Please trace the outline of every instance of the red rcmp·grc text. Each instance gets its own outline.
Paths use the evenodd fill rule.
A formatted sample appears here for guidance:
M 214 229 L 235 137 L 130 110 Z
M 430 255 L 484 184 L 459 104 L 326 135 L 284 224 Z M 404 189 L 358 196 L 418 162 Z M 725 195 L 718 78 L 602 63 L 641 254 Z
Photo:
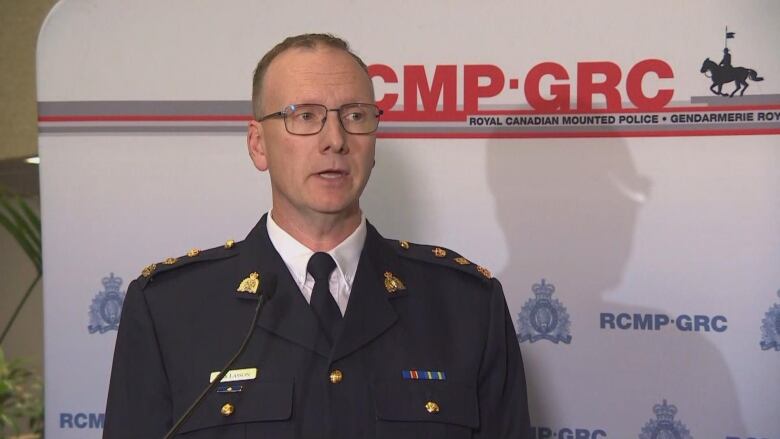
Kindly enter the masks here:
M 554 62 L 542 62 L 532 67 L 524 77 L 522 89 L 525 100 L 532 109 L 542 113 L 565 112 L 589 112 L 593 109 L 594 95 L 604 96 L 605 106 L 597 111 L 622 111 L 624 97 L 639 111 L 654 111 L 662 109 L 672 100 L 674 90 L 670 88 L 661 88 L 647 95 L 642 83 L 650 77 L 666 80 L 674 78 L 674 72 L 669 64 L 659 59 L 645 59 L 634 64 L 625 74 L 619 65 L 610 61 L 591 61 L 578 63 L 575 72 L 576 86 L 571 86 L 572 74 L 561 64 Z M 393 91 L 377 97 L 377 104 L 386 111 L 386 120 L 397 121 L 464 121 L 469 114 L 480 114 L 480 100 L 497 96 L 507 89 L 520 89 L 519 79 L 508 79 L 500 67 L 490 64 L 467 64 L 460 68 L 456 65 L 436 65 L 431 75 L 424 65 L 403 65 L 403 83 L 399 84 L 399 75 L 392 67 L 384 64 L 374 64 L 368 67 L 370 77 L 387 85 L 398 84 Z M 555 80 L 547 88 L 542 85 L 543 80 Z M 462 96 L 463 107 L 458 109 L 458 102 Z M 404 108 L 394 110 L 396 106 Z

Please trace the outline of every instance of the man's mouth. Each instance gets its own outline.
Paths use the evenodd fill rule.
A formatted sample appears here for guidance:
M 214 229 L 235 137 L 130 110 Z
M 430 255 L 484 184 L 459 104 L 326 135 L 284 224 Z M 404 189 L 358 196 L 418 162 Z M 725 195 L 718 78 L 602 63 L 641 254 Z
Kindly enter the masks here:
M 320 171 L 322 172 L 317 173 L 317 175 L 323 178 L 328 179 L 336 179 L 344 177 L 349 174 L 348 173 L 348 172 L 341 170 L 329 169 L 331 170 Z

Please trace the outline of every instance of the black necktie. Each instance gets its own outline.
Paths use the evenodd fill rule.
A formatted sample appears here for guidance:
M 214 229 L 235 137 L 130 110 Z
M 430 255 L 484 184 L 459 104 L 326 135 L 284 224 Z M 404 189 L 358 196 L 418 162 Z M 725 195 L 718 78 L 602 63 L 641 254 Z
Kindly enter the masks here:
M 336 266 L 336 264 L 332 257 L 327 253 L 321 252 L 316 252 L 311 257 L 307 266 L 307 271 L 315 280 L 310 300 L 310 304 L 318 319 L 332 347 L 337 335 L 342 316 L 338 306 L 333 296 L 330 291 L 329 282 L 330 275 Z

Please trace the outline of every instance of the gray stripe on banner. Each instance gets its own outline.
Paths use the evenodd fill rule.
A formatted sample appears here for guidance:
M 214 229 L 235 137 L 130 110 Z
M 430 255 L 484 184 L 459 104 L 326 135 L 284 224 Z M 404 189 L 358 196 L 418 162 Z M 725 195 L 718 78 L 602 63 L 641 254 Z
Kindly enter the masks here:
M 424 133 L 443 134 L 455 132 L 462 133 L 556 133 L 612 133 L 644 131 L 652 132 L 685 131 L 719 131 L 749 129 L 780 129 L 780 122 L 770 122 L 766 123 L 738 124 L 694 124 L 643 126 L 624 126 L 620 127 L 608 126 L 574 126 L 564 127 L 556 126 L 531 128 L 527 127 L 500 128 L 494 127 L 440 127 L 436 126 L 424 127 L 380 127 L 378 133 Z M 74 133 L 178 133 L 184 134 L 193 133 L 245 133 L 247 128 L 243 125 L 142 125 L 86 125 L 82 126 L 64 125 L 49 125 L 43 124 L 38 127 L 41 134 Z
M 209 126 L 205 125 L 195 126 L 124 126 L 88 126 L 84 127 L 72 126 L 39 126 L 39 133 L 44 134 L 92 133 L 114 133 L 118 134 L 129 133 L 179 133 L 183 134 L 194 133 L 246 133 L 246 126 Z
M 76 101 L 38 102 L 38 110 L 39 116 L 50 116 L 54 115 L 63 116 L 110 115 L 240 115 L 252 115 L 251 101 L 246 100 L 236 101 L 205 101 L 193 100 L 191 101 Z
M 780 94 L 765 94 L 761 95 L 754 95 L 730 97 L 722 96 L 691 96 L 691 104 L 706 104 L 712 106 L 729 106 L 752 105 L 773 105 L 780 104 Z
M 55 127 L 79 127 L 83 128 L 108 126 L 119 128 L 128 126 L 137 127 L 155 127 L 160 126 L 177 127 L 200 126 L 234 126 L 246 128 L 248 122 L 244 121 L 211 121 L 213 120 L 205 121 L 183 120 L 185 121 L 79 121 L 75 122 L 67 121 L 47 121 L 39 122 L 39 126 L 48 128 Z
M 38 112 L 40 116 L 126 115 L 247 115 L 252 114 L 251 101 L 247 100 L 224 101 L 194 100 L 186 101 L 44 101 L 38 102 Z M 766 94 L 743 96 L 731 98 L 718 96 L 693 96 L 690 100 L 690 104 L 702 104 L 714 106 L 763 105 L 780 104 L 780 94 Z M 530 109 L 529 105 L 485 105 L 481 107 L 488 110 L 505 109 Z M 687 103 L 674 101 L 675 104 L 685 105 Z M 402 107 L 398 107 L 394 111 L 400 111 Z M 624 104 L 628 107 L 629 103 Z
M 765 123 L 741 123 L 719 124 L 685 124 L 675 125 L 671 124 L 657 125 L 615 126 L 559 126 L 537 127 L 470 127 L 466 126 L 460 127 L 390 127 L 380 127 L 379 133 L 411 133 L 426 132 L 435 133 L 458 132 L 492 133 L 496 132 L 505 133 L 525 132 L 530 133 L 560 132 L 565 133 L 588 132 L 621 132 L 654 131 L 662 132 L 669 131 L 691 131 L 714 130 L 757 129 L 780 129 L 780 122 L 767 122 Z

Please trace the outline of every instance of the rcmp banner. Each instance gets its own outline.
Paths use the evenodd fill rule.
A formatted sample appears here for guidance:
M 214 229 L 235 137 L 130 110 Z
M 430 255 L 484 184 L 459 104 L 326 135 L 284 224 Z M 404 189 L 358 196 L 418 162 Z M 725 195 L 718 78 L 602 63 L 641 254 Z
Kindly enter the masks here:
M 525 363 L 534 438 L 580 439 L 633 438 L 780 439 L 778 376 L 780 365 L 780 62 L 778 55 L 780 3 L 770 0 L 748 2 L 604 1 L 555 4 L 540 2 L 289 2 L 89 1 L 62 0 L 54 7 L 41 30 L 37 56 L 44 266 L 46 433 L 52 438 L 100 438 L 114 343 L 126 287 L 145 267 L 160 266 L 195 247 L 205 249 L 241 240 L 270 205 L 269 176 L 256 172 L 247 155 L 244 135 L 251 116 L 251 77 L 259 57 L 286 36 L 306 32 L 332 32 L 346 39 L 369 66 L 378 104 L 384 111 L 378 133 L 376 165 L 361 204 L 369 220 L 387 237 L 452 248 L 501 279 Z M 398 370 L 404 380 L 447 381 L 447 364 L 436 370 Z M 406 288 L 392 273 L 384 282 L 388 291 Z M 252 295 L 253 278 L 249 272 L 242 294 Z

